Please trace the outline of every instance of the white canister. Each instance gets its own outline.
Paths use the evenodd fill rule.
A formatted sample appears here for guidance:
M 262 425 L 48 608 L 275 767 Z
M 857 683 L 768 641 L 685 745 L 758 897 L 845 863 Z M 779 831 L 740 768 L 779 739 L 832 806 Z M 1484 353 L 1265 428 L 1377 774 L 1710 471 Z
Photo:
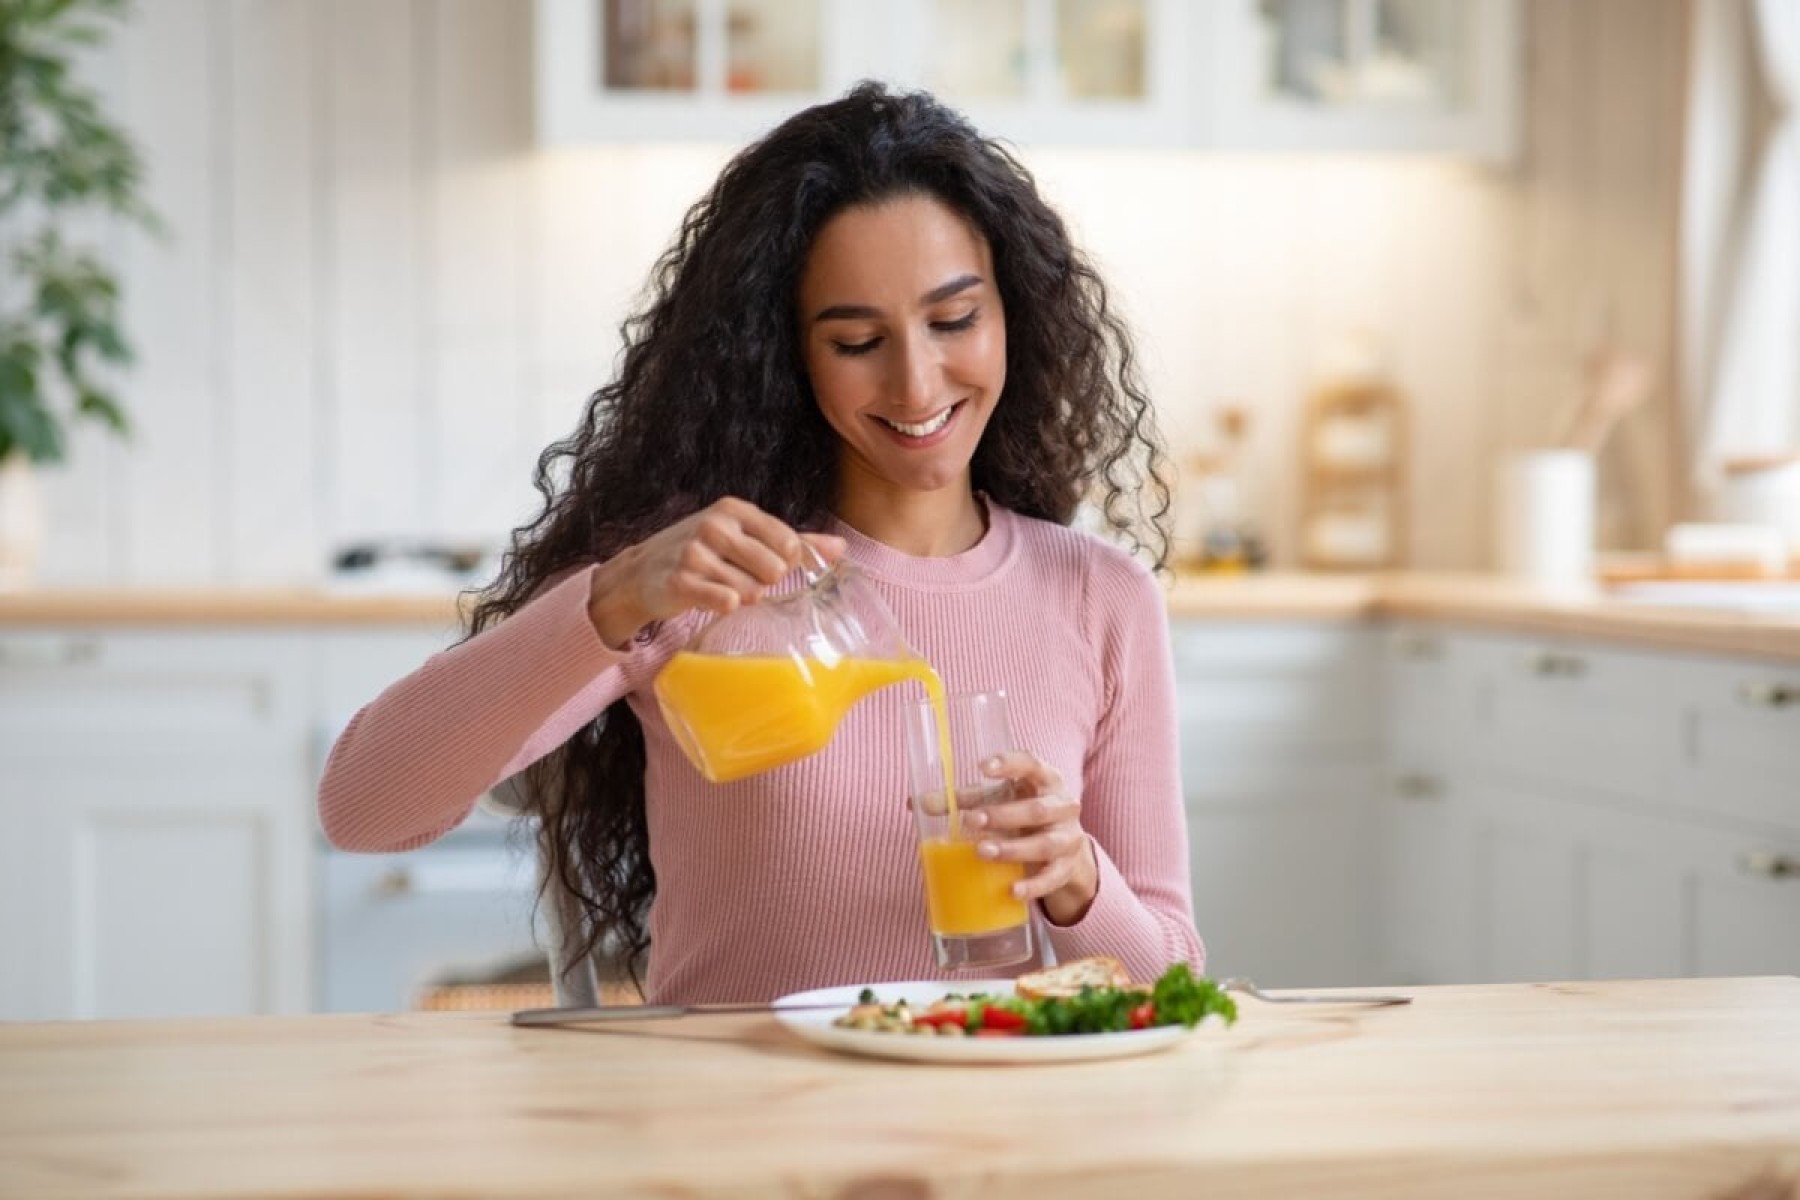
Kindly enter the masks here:
M 1596 518 L 1595 458 L 1582 451 L 1559 449 L 1523 452 L 1509 457 L 1500 466 L 1496 537 L 1497 561 L 1501 572 L 1544 585 L 1582 585 L 1593 579 Z

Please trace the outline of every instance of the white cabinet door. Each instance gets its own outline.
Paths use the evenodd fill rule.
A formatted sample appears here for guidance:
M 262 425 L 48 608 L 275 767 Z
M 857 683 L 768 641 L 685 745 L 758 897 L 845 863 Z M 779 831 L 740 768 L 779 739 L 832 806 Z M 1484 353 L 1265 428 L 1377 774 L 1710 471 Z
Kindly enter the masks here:
M 888 76 L 901 84 L 926 88 L 967 115 L 981 132 L 1025 145 L 1182 145 L 1193 138 L 1192 64 L 1197 6 L 1184 0 L 899 0 L 892 5 L 899 26 Z
M 1582 978 L 1578 846 L 1560 823 L 1546 818 L 1539 806 L 1485 782 L 1476 786 L 1471 806 L 1475 860 L 1471 882 L 1475 890 L 1475 937 L 1478 950 L 1477 979 L 1496 982 L 1564 980 Z
M 1374 825 L 1369 795 L 1373 772 L 1344 765 L 1264 772 L 1254 784 L 1227 784 L 1187 801 L 1195 920 L 1208 949 L 1208 972 L 1217 976 L 1246 975 L 1269 986 L 1319 986 L 1375 982 Z
M 892 4 L 859 0 L 536 0 L 534 34 L 536 117 L 539 142 L 550 145 L 591 142 L 698 140 L 734 143 L 757 137 L 796 110 L 840 94 L 858 79 L 887 74 L 898 31 L 898 15 Z
M 311 900 L 308 877 L 311 794 L 307 731 L 313 672 L 303 635 L 272 633 L 124 633 L 42 629 L 7 631 L 0 639 L 0 820 L 7 831 L 0 928 L 8 968 L 0 974 L 0 1018 L 116 1017 L 302 1011 L 307 1007 Z
M 1544 869 L 1535 878 L 1549 881 L 1552 900 L 1524 906 L 1531 919 L 1514 924 L 1515 940 L 1499 949 L 1492 966 L 1498 979 L 1523 963 L 1565 978 L 1647 978 L 1698 975 L 1792 974 L 1800 970 L 1800 835 L 1725 829 L 1646 811 L 1628 811 L 1579 797 L 1538 798 L 1498 791 L 1490 799 L 1515 815 L 1515 823 L 1531 825 Z M 1490 912 L 1516 903 L 1517 890 L 1532 884 L 1531 873 L 1495 873 L 1485 891 Z M 1519 944 L 1527 935 L 1542 942 L 1528 949 Z M 1572 958 L 1574 973 L 1562 973 Z
M 1800 667 L 1749 662 L 1696 660 L 1682 663 L 1680 702 L 1684 720 L 1683 757 L 1671 785 L 1674 806 L 1701 817 L 1752 822 L 1800 832 Z
M 1442 763 L 1416 756 L 1392 760 L 1380 806 L 1379 845 L 1376 857 L 1379 870 L 1379 941 L 1385 983 L 1462 983 L 1477 979 L 1475 894 L 1470 886 L 1475 866 L 1473 827 L 1467 812 L 1467 799 L 1456 794 L 1459 784 Z
M 1183 784 L 1188 812 L 1196 924 L 1208 948 L 1210 974 L 1245 975 L 1272 986 L 1373 982 L 1376 971 L 1373 791 L 1379 764 L 1379 686 L 1373 634 L 1357 624 L 1177 622 L 1172 631 L 1180 711 Z
M 1800 975 L 1800 834 L 1787 832 L 1715 834 L 1704 838 L 1683 838 L 1687 850 L 1685 894 L 1691 906 L 1691 973 L 1702 975 Z
M 309 899 L 301 762 L 282 773 L 234 764 L 180 774 L 132 769 L 129 764 L 94 764 L 21 778 L 33 801 L 27 813 L 11 813 L 12 829 L 33 848 L 24 876 L 33 903 L 5 918 L 5 941 L 28 948 L 7 972 L 11 983 L 0 997 L 0 1016 L 31 1019 L 234 1015 L 303 1011 L 307 1006 Z
M 1516 0 L 1208 0 L 1194 72 L 1207 145 L 1245 151 L 1429 152 L 1504 163 L 1516 154 L 1522 53 L 1521 18 Z

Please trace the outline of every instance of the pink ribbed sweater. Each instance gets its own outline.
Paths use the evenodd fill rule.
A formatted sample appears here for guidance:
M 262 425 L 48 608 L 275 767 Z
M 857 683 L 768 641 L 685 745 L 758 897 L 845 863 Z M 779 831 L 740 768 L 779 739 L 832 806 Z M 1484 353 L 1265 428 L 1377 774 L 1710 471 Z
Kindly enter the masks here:
M 652 1002 L 759 1000 L 810 987 L 938 976 L 928 946 L 915 832 L 905 804 L 906 772 L 899 705 L 918 690 L 911 685 L 878 691 L 854 707 L 827 748 L 810 758 L 728 785 L 709 784 L 683 759 L 658 711 L 650 683 L 694 623 L 669 621 L 657 637 L 620 654 L 602 644 L 587 616 L 591 569 L 557 583 L 496 628 L 430 659 L 360 711 L 333 748 L 320 786 L 319 813 L 331 843 L 351 850 L 396 851 L 428 843 L 462 822 L 481 793 L 554 749 L 619 697 L 627 698 L 645 728 L 647 815 L 658 890 L 650 916 L 652 947 L 646 987 Z M 1123 552 L 1089 535 L 992 506 L 989 532 L 975 548 L 948 558 L 912 558 L 836 523 L 854 561 L 892 609 L 910 645 L 936 667 L 949 691 L 1007 690 L 1017 744 L 1057 768 L 1082 800 L 1082 824 L 1095 843 L 1101 885 L 1091 909 L 1072 927 L 1039 922 L 1061 960 L 1098 953 L 1117 955 L 1137 978 L 1153 978 L 1176 959 L 1203 967 L 1203 949 L 1191 922 L 1186 831 L 1179 781 L 1173 675 L 1163 598 L 1151 574 Z

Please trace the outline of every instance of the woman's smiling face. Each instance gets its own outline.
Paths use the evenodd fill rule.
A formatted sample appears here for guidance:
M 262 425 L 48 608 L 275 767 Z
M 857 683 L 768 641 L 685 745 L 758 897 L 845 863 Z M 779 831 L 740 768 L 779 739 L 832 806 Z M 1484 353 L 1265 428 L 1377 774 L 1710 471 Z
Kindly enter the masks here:
M 967 481 L 971 459 L 1004 385 L 1006 372 L 1005 318 L 987 241 L 953 210 L 933 198 L 913 195 L 843 210 L 820 230 L 807 257 L 799 289 L 799 317 L 807 371 L 820 410 L 841 439 L 843 486 L 852 487 L 860 477 L 914 491 L 933 491 Z

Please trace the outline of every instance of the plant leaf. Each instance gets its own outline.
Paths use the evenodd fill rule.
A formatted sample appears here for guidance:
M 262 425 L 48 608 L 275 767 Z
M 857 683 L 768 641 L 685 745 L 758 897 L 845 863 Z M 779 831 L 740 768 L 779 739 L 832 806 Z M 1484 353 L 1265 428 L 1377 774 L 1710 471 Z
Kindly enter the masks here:
M 52 414 L 43 407 L 37 387 L 36 373 L 14 356 L 0 357 L 0 432 L 35 462 L 60 462 L 64 453 L 61 433 Z
M 130 433 L 129 423 L 123 411 L 112 397 L 96 389 L 89 388 L 80 393 L 76 411 L 100 421 L 122 436 Z

